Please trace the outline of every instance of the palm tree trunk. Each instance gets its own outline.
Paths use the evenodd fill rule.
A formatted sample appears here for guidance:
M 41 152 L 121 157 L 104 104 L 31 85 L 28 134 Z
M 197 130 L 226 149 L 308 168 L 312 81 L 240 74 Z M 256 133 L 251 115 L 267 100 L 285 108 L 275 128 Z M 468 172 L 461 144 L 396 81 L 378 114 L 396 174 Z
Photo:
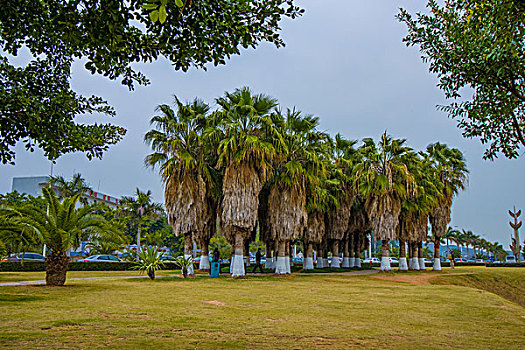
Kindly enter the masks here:
M 346 235 L 343 241 L 343 259 L 342 266 L 343 268 L 347 268 L 350 267 L 350 262 L 349 243 L 349 239 Z
M 313 244 L 309 242 L 307 244 L 306 242 L 304 261 L 303 265 L 303 269 L 308 269 L 306 270 L 314 269 L 313 260 Z
M 320 243 L 319 242 L 316 246 L 317 257 L 316 258 L 316 268 L 323 268 L 322 248 L 322 244 Z
M 411 254 L 410 258 L 412 265 L 410 269 L 418 271 L 420 269 L 418 255 L 417 243 L 414 241 L 412 242 L 410 242 L 411 248 Z
M 201 256 L 199 266 L 199 270 L 210 270 L 210 266 L 209 259 L 208 254 L 209 256 L 209 240 L 205 239 L 201 239 Z
M 69 261 L 69 257 L 62 252 L 53 251 L 46 259 L 45 266 L 46 264 L 46 286 L 64 286 L 66 279 L 66 274 L 68 269 Z
M 192 258 L 192 233 L 188 233 L 184 235 L 184 254 L 185 258 Z M 188 274 L 190 275 L 194 275 L 193 264 L 193 262 L 188 268 Z
M 399 271 L 407 271 L 408 269 L 407 261 L 406 256 L 406 243 L 404 239 L 399 239 Z
M 419 261 L 419 270 L 426 270 L 424 259 L 422 251 L 423 251 L 422 246 L 422 241 L 419 241 L 417 244 L 418 253 Z
M 266 248 L 266 255 L 265 268 L 269 269 L 273 269 L 274 267 L 274 254 L 275 256 L 274 249 L 274 244 L 272 241 L 268 240 L 265 242 Z
M 348 242 L 349 260 L 349 267 L 353 267 L 355 266 L 354 251 L 354 234 L 350 233 L 348 237 Z
M 245 276 L 244 255 L 244 238 L 245 234 L 239 229 L 235 227 L 235 233 L 234 254 L 232 257 L 231 271 L 230 272 L 232 277 Z
M 380 271 L 390 271 L 391 269 L 389 257 L 389 240 L 382 240 L 382 255 Z
M 354 233 L 354 267 L 361 267 L 361 261 L 360 257 L 361 251 L 361 244 L 362 234 L 358 232 Z
M 433 270 L 436 271 L 441 271 L 440 255 L 440 251 L 441 239 L 436 237 L 435 241 L 434 242 L 434 255 Z
M 137 239 L 137 256 L 141 248 L 141 243 L 140 245 L 141 239 L 141 220 L 140 218 L 138 222 Z
M 447 236 L 446 240 L 447 248 L 447 259 L 449 255 L 450 255 L 449 244 L 449 239 Z
M 289 274 L 291 274 L 291 259 L 293 256 L 293 248 L 290 241 L 287 241 L 286 251 L 287 255 L 287 259 L 285 260 L 286 264 L 287 272 Z
M 339 241 L 337 240 L 333 240 L 332 243 L 332 254 L 331 267 L 334 268 L 340 268 L 339 255 Z
M 285 274 L 287 273 L 286 250 L 287 252 L 286 242 L 282 241 L 280 242 L 279 243 L 279 247 L 277 253 L 277 260 L 275 263 L 275 273 L 278 274 Z

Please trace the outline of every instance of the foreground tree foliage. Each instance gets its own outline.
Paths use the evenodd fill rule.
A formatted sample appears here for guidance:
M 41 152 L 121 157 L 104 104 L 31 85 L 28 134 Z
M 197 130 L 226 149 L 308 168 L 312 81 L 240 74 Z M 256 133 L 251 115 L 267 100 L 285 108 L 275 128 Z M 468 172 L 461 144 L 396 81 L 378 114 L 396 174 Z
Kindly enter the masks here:
M 426 4 L 429 13 L 418 13 L 414 16 L 402 9 L 397 18 L 408 26 L 408 34 L 404 39 L 407 45 L 419 46 L 424 61 L 429 63 L 429 70 L 438 76 L 440 89 L 444 91 L 446 98 L 456 100 L 448 106 L 440 107 L 452 117 L 457 119 L 464 136 L 470 138 L 477 137 L 488 146 L 483 158 L 494 159 L 501 153 L 508 158 L 517 158 L 525 144 L 525 49 L 524 45 L 525 27 L 525 2 L 518 0 L 451 0 L 444 3 L 432 0 Z
M 102 156 L 103 151 L 121 139 L 125 132 L 123 128 L 107 124 L 82 124 L 75 121 L 77 116 L 90 113 L 114 115 L 114 110 L 100 97 L 79 95 L 70 88 L 71 66 L 74 59 L 86 59 L 85 68 L 93 74 L 100 74 L 112 80 L 120 79 L 122 83 L 132 89 L 134 84 L 148 84 L 147 78 L 131 66 L 136 62 L 150 62 L 162 57 L 167 58 L 177 70 L 188 70 L 191 66 L 204 69 L 207 63 L 224 64 L 231 55 L 240 54 L 241 48 L 256 47 L 260 42 L 269 41 L 280 47 L 285 45 L 279 35 L 279 21 L 284 17 L 294 18 L 302 14 L 302 10 L 293 4 L 293 0 L 241 1 L 213 0 L 189 1 L 181 8 L 178 0 L 157 2 L 157 18 L 153 18 L 145 0 L 92 1 L 88 0 L 71 1 L 49 0 L 42 1 L 14 0 L 3 3 L 0 9 L 0 80 L 2 88 L 0 92 L 0 160 L 4 163 L 13 162 L 15 155 L 13 148 L 22 139 L 28 150 L 33 150 L 35 145 L 43 149 L 45 156 L 53 160 L 68 152 L 83 151 L 89 158 Z M 22 48 L 28 49 L 31 60 L 25 67 L 15 67 L 7 55 L 27 57 Z M 163 21 L 156 21 L 162 11 L 165 17 Z
M 101 204 L 88 205 L 80 208 L 76 208 L 79 196 L 65 198 L 60 202 L 53 189 L 46 187 L 42 189 L 47 208 L 40 207 L 30 204 L 26 204 L 18 207 L 0 206 L 0 239 L 10 242 L 18 242 L 25 249 L 28 243 L 37 242 L 41 244 L 46 244 L 51 251 L 46 260 L 46 285 L 51 286 L 60 286 L 65 283 L 69 260 L 68 252 L 73 248 L 78 248 L 81 242 L 86 240 L 97 241 L 108 241 L 124 243 L 123 237 L 120 228 L 105 220 L 103 216 L 94 213 L 104 210 L 105 206 Z

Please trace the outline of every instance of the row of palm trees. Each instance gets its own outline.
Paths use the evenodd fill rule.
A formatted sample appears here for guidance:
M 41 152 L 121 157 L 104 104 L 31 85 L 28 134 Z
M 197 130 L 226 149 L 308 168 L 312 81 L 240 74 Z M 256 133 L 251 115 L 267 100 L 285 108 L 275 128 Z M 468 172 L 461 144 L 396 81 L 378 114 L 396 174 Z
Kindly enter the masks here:
M 218 107 L 214 112 L 200 99 L 185 104 L 175 97 L 174 107 L 164 104 L 157 107 L 158 114 L 150 120 L 154 128 L 145 134 L 145 140 L 154 151 L 144 159 L 146 166 L 158 168 L 165 185 L 165 203 L 168 219 L 175 232 L 185 236 L 185 255 L 190 256 L 192 240 L 197 242 L 205 258 L 209 240 L 218 229 L 232 245 L 234 251 L 230 269 L 232 276 L 244 275 L 244 259 L 249 243 L 257 236 L 266 244 L 267 262 L 279 274 L 290 273 L 290 246 L 296 239 L 302 238 L 305 248 L 305 269 L 313 268 L 313 251 L 317 252 L 317 267 L 326 267 L 328 252 L 335 256 L 343 252 L 343 266 L 360 265 L 359 255 L 366 249 L 368 232 L 373 231 L 384 247 L 381 270 L 389 270 L 388 248 L 390 240 L 400 240 L 400 269 L 420 269 L 422 243 L 426 237 L 428 220 L 437 241 L 446 233 L 453 196 L 465 186 L 468 173 L 462 153 L 441 143 L 430 144 L 425 151 L 417 152 L 406 145 L 406 140 L 393 138 L 385 132 L 377 142 L 367 137 L 359 144 L 338 134 L 333 138 L 318 129 L 319 118 L 304 114 L 294 109 L 282 110 L 275 99 L 263 94 L 254 94 L 247 88 L 241 88 L 216 99 Z M 208 259 L 202 258 L 200 268 L 209 269 Z M 332 267 L 339 267 L 339 259 L 332 259 Z M 435 259 L 434 269 L 440 269 L 439 259 Z M 439 258 L 439 243 L 434 255 Z M 407 246 L 410 259 L 407 265 Z
M 477 256 L 477 251 L 488 257 L 503 259 L 508 255 L 503 246 L 503 245 L 498 242 L 491 242 L 469 230 L 458 230 L 449 226 L 446 233 L 442 237 L 442 243 L 446 242 L 447 248 L 447 256 L 449 251 L 449 241 L 454 242 L 459 247 L 461 251 L 464 246 L 467 251 L 467 258 Z M 469 255 L 469 247 L 473 247 L 473 254 Z

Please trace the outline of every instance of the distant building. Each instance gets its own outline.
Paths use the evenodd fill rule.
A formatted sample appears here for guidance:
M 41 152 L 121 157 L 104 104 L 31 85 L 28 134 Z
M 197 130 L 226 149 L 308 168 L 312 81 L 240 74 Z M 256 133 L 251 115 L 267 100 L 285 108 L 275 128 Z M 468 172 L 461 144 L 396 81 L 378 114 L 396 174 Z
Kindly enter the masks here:
M 29 177 L 14 177 L 12 183 L 12 191 L 16 191 L 19 193 L 25 193 L 34 197 L 39 196 L 42 194 L 41 188 L 47 185 L 50 178 L 49 176 L 33 176 Z M 100 202 L 106 204 L 112 209 L 116 209 L 120 201 L 118 198 L 100 192 L 88 191 L 81 196 L 82 198 L 86 198 L 89 204 Z M 58 189 L 54 187 L 56 193 L 60 196 Z

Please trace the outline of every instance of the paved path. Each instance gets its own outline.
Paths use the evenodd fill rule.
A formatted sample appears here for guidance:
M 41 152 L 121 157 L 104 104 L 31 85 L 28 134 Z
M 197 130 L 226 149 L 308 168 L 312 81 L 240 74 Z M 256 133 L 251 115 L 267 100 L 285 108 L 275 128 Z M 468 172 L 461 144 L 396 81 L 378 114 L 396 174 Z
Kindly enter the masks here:
M 340 272 L 322 273 L 292 273 L 295 275 L 346 275 L 344 276 L 353 275 L 361 275 L 378 273 L 380 270 L 361 270 L 359 271 Z M 111 280 L 120 279 L 143 278 L 147 278 L 149 276 L 141 275 L 143 276 L 137 275 L 139 276 L 100 276 L 80 278 L 67 278 L 66 282 L 69 281 L 95 280 L 100 279 L 107 279 Z M 0 283 L 0 287 L 5 286 L 12 286 L 35 285 L 45 285 L 47 281 L 43 280 L 34 280 L 32 281 L 28 281 L 6 282 Z M 182 277 L 182 275 L 175 275 L 164 275 L 156 276 L 156 278 L 173 277 Z M 259 276 L 263 274 L 261 274 L 248 273 L 247 276 Z M 206 277 L 209 275 L 197 274 L 196 277 Z M 221 274 L 221 276 L 229 276 L 229 274 Z M 269 274 L 264 274 L 265 275 L 271 275 Z

